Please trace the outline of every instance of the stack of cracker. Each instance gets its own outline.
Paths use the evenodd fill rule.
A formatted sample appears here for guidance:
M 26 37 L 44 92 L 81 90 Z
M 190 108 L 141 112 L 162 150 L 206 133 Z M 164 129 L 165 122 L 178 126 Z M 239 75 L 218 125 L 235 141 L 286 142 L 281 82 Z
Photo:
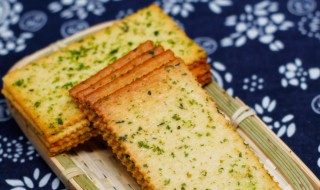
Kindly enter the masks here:
M 32 124 L 31 128 L 38 134 L 39 142 L 47 148 L 49 155 L 54 155 L 72 148 L 98 134 L 92 127 L 85 115 L 74 102 L 69 95 L 70 89 L 99 71 L 119 58 L 127 54 L 136 47 L 148 40 L 151 40 L 167 49 L 171 49 L 174 53 L 185 60 L 185 62 L 202 84 L 208 83 L 211 79 L 209 67 L 206 63 L 206 53 L 183 32 L 157 5 L 152 5 L 115 23 L 110 27 L 88 36 L 81 40 L 68 45 L 56 52 L 45 57 L 39 59 L 19 69 L 8 73 L 3 79 L 4 87 L 2 91 L 5 96 L 16 109 Z M 145 45 L 154 48 L 149 42 Z M 158 48 L 155 52 L 163 51 Z
M 119 159 L 127 168 L 143 189 L 153 190 L 158 189 L 253 189 L 269 190 L 279 189 L 278 184 L 273 181 L 251 150 L 245 145 L 244 141 L 228 122 L 224 115 L 219 112 L 215 104 L 201 87 L 182 59 L 178 58 L 169 50 L 165 50 L 160 46 L 155 47 L 135 57 L 128 56 L 143 49 L 144 44 L 126 56 L 117 60 L 114 64 L 125 64 L 118 69 L 113 69 L 109 66 L 71 90 L 72 94 L 78 89 L 83 89 L 74 95 L 76 101 L 80 103 L 90 119 L 100 131 L 102 135 Z
M 88 118 L 93 124 L 93 126 L 98 126 L 99 121 L 94 113 L 91 108 L 96 102 L 104 98 L 123 87 L 148 74 L 154 70 L 174 60 L 182 61 L 176 58 L 171 50 L 166 50 L 166 52 L 162 46 L 155 46 L 152 41 L 147 41 L 126 55 L 105 68 L 86 80 L 82 82 L 78 85 L 74 87 L 70 90 L 70 96 L 74 98 L 75 102 L 79 104 L 84 113 L 87 114 Z M 191 70 L 194 76 L 196 76 L 198 71 L 197 67 Z M 198 78 L 199 82 L 202 80 Z

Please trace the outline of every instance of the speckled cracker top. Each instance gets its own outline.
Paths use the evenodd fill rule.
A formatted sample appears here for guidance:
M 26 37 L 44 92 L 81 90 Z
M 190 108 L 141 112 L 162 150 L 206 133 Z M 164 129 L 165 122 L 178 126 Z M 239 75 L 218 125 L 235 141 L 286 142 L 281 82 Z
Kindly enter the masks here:
M 48 137 L 63 132 L 66 127 L 74 124 L 84 119 L 84 116 L 69 96 L 68 91 L 70 88 L 92 75 L 147 40 L 152 40 L 157 44 L 161 44 L 165 49 L 170 48 L 178 56 L 184 59 L 187 64 L 191 64 L 202 59 L 206 56 L 204 51 L 190 39 L 183 32 L 159 7 L 152 5 L 118 22 L 111 26 L 68 46 L 53 54 L 41 59 L 37 60 L 22 68 L 7 74 L 3 79 L 6 90 L 17 102 L 22 108 L 37 125 L 39 128 L 39 134 L 43 134 Z
M 151 189 L 164 190 L 162 189 L 179 190 L 193 189 L 202 190 L 226 189 L 241 190 L 246 189 L 273 190 L 279 188 L 265 170 L 251 150 L 245 145 L 244 141 L 229 123 L 223 114 L 219 112 L 215 104 L 195 80 L 183 63 L 175 62 L 159 69 L 112 94 L 95 104 L 94 109 L 107 125 L 106 134 L 111 133 L 129 159 L 133 162 L 135 167 L 134 171 L 138 171 L 143 176 L 143 180 L 139 180 L 142 186 Z M 114 150 L 122 150 L 115 147 Z

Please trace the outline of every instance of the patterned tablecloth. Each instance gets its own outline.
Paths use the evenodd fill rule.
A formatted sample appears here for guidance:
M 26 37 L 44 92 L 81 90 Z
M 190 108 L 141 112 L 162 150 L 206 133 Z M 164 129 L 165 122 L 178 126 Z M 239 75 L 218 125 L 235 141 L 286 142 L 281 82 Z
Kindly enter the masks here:
M 187 34 L 203 47 L 207 52 L 214 76 L 217 82 L 232 95 L 239 97 L 255 110 L 263 120 L 307 165 L 316 175 L 320 177 L 320 2 L 316 0 L 258 0 L 254 1 L 218 0 L 174 0 L 152 1 L 98 0 L 0 0 L 0 76 L 2 77 L 15 62 L 27 55 L 50 44 L 55 41 L 73 34 L 79 31 L 99 23 L 122 18 L 141 8 L 153 3 L 157 3 L 185 30 Z M 0 190 L 11 189 L 17 190 L 28 189 L 64 189 L 63 185 L 41 158 L 20 130 L 7 109 L 4 97 L 0 95 Z

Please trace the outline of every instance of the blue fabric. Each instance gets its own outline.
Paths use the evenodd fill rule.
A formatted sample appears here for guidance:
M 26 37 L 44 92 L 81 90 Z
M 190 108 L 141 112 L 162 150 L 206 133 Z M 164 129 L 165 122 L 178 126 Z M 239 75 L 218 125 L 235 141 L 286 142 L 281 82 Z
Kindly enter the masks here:
M 245 103 L 252 107 L 263 120 L 306 164 L 316 175 L 320 176 L 320 29 L 320 2 L 315 0 L 301 0 L 273 1 L 263 0 L 253 1 L 217 0 L 178 0 L 148 1 L 102 0 L 52 0 L 48 1 L 12 0 L 1 0 L 0 8 L 0 77 L 4 76 L 11 66 L 20 59 L 56 41 L 83 29 L 105 21 L 118 19 L 152 3 L 157 3 L 185 30 L 187 34 L 202 46 L 207 51 L 213 74 L 220 85 L 224 87 L 231 95 L 240 97 Z M 10 115 L 4 101 L 4 97 L 0 94 L 0 189 L 12 189 L 16 187 L 23 189 L 64 189 L 62 184 L 33 148 Z

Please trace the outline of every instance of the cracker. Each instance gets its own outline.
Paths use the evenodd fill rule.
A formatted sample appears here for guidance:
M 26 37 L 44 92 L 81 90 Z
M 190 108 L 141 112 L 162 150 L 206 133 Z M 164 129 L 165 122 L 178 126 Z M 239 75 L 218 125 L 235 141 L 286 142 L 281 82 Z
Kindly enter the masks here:
M 218 110 L 215 104 L 196 81 L 185 65 L 182 63 L 165 65 L 108 96 L 100 100 L 92 107 L 107 125 L 102 129 L 107 134 L 103 136 L 119 157 L 123 156 L 122 161 L 137 180 L 145 189 L 275 189 L 279 189 L 278 184 L 274 182 L 257 158 L 239 135 L 233 128 L 225 117 Z M 125 158 L 131 160 L 125 162 Z

